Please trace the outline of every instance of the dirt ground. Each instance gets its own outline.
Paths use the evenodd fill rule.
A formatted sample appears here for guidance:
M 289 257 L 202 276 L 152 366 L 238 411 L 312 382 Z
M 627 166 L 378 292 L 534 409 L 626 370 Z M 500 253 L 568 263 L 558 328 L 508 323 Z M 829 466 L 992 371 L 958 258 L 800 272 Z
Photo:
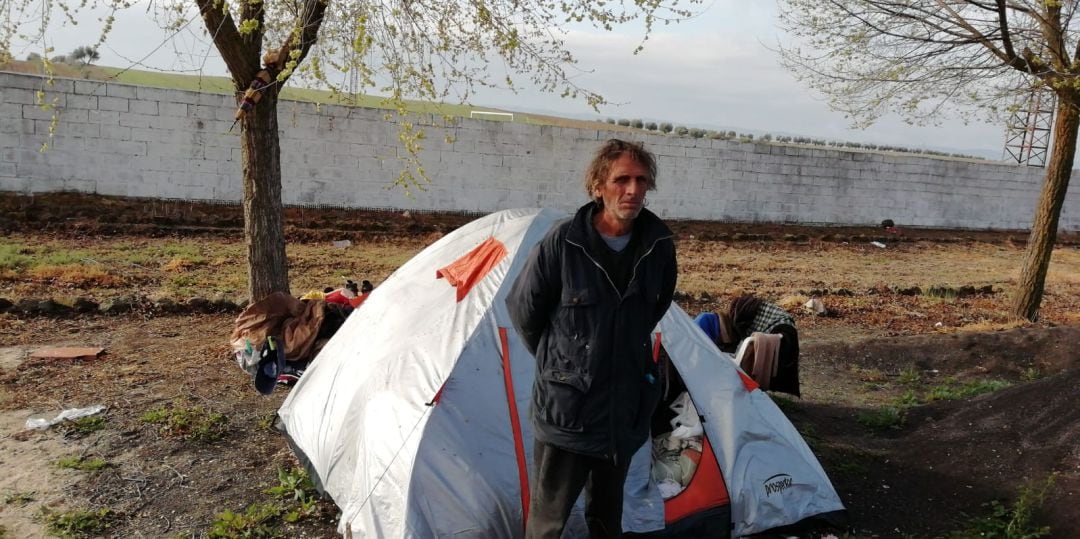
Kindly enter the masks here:
M 1011 507 L 1024 487 L 1054 481 L 1034 520 L 1060 539 L 1080 535 L 1080 356 L 1080 253 L 1076 236 L 1064 236 L 1052 264 L 1040 323 L 1020 324 L 1007 317 L 1007 301 L 1023 251 L 1023 233 L 902 229 L 899 235 L 873 229 L 676 222 L 680 263 L 679 304 L 690 313 L 722 306 L 729 294 L 750 291 L 793 307 L 802 338 L 803 399 L 780 399 L 781 406 L 817 454 L 850 512 L 852 537 L 937 537 L 964 530 L 971 520 L 991 516 L 996 501 Z M 0 314 L 0 462 L 7 472 L 0 477 L 0 537 L 43 537 L 48 516 L 75 509 L 108 510 L 109 529 L 100 535 L 120 537 L 205 537 L 220 513 L 271 500 L 265 489 L 278 484 L 277 468 L 296 464 L 289 449 L 270 423 L 286 391 L 262 398 L 228 355 L 227 337 L 235 314 L 167 314 L 145 307 L 123 315 L 90 314 L 53 317 Z M 211 261 L 204 267 L 235 273 L 234 258 L 242 252 L 240 211 L 234 206 L 55 195 L 30 198 L 0 195 L 0 239 L 31 257 L 41 255 L 41 245 L 117 252 L 141 244 L 196 242 Z M 341 272 L 328 258 L 357 257 L 349 272 L 378 282 L 424 245 L 474 217 L 466 215 L 297 209 L 287 211 L 294 291 L 316 286 Z M 171 277 L 155 269 L 108 286 L 39 278 L 0 260 L 0 298 L 90 296 L 97 302 L 136 290 L 164 290 Z M 222 414 L 224 429 L 208 439 L 186 439 L 145 420 L 146 412 L 167 407 Z M 44 430 L 25 429 L 26 419 L 97 404 L 106 405 L 104 429 L 83 433 L 59 426 Z M 274 532 L 285 537 L 335 537 L 336 509 L 325 501 L 314 514 L 295 523 L 276 522 Z M 95 345 L 107 351 L 97 359 L 51 360 L 29 358 L 30 352 L 46 345 Z M 68 456 L 103 459 L 108 465 L 97 471 L 59 469 L 55 461 Z M 977 383 L 996 384 L 996 390 L 973 397 L 930 397 L 944 388 L 965 388 Z M 898 406 L 903 401 L 902 419 L 883 427 L 867 426 L 867 413 Z M 828 316 L 812 316 L 797 308 L 808 297 L 820 297 L 831 310 Z M 325 245 L 343 238 L 365 247 L 342 254 Z M 359 255 L 366 248 L 378 251 L 371 261 Z

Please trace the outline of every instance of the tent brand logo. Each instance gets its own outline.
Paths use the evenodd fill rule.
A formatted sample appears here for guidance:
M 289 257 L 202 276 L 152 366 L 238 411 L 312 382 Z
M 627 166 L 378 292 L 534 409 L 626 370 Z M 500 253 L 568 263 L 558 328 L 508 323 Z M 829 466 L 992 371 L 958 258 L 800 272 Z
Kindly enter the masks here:
M 791 476 L 787 474 L 777 474 L 765 480 L 763 484 L 767 497 L 774 493 L 781 494 L 787 489 L 791 487 L 793 482 Z

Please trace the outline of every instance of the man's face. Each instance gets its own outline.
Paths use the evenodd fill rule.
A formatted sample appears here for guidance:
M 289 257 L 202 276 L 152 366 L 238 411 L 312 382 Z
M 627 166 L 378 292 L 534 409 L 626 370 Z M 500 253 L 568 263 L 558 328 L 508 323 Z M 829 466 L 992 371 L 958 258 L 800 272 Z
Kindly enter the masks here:
M 629 155 L 623 154 L 613 162 L 607 178 L 594 189 L 593 197 L 603 199 L 603 220 L 626 223 L 631 221 L 637 217 L 643 207 L 649 181 L 648 170 Z

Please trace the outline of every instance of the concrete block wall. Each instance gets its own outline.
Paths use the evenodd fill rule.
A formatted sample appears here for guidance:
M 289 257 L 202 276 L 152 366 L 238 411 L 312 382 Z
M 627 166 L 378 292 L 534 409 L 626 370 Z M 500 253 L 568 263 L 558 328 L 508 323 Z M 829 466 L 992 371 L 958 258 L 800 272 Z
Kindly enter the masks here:
M 1044 170 L 979 161 L 764 143 L 745 143 L 644 134 L 638 136 L 659 159 L 658 191 L 649 195 L 649 208 L 666 218 L 866 225 L 888 218 L 902 225 L 983 229 L 1024 229 L 1030 226 Z M 409 119 L 426 129 L 419 158 L 431 181 L 418 190 L 392 186 L 406 165 L 397 122 L 386 120 L 386 111 L 284 101 L 279 105 L 284 199 L 285 204 L 485 212 L 514 207 L 551 207 L 570 211 L 586 201 L 581 178 L 592 151 L 615 132 L 463 119 L 450 122 L 429 114 Z M 228 133 L 236 106 L 232 96 L 62 79 L 47 87 L 41 77 L 0 72 L 0 190 L 28 193 L 75 191 L 124 196 L 200 200 L 240 201 L 242 195 L 240 138 L 237 132 Z M 1074 188 L 1066 200 L 1060 225 L 1063 230 L 1080 230 L 1080 196 Z M 42 109 L 39 89 L 52 110 Z

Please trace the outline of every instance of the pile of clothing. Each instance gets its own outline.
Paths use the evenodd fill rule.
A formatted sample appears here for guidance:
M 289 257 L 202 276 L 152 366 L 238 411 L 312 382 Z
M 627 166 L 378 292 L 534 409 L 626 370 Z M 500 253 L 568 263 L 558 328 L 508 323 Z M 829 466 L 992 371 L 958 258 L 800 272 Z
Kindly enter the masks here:
M 351 280 L 346 280 L 346 286 L 336 290 L 330 287 L 325 288 L 320 292 L 314 289 L 303 295 L 300 299 L 305 300 L 319 300 L 343 306 L 350 310 L 357 308 L 364 302 L 373 290 L 373 286 L 371 282 L 364 279 L 360 285 Z
M 677 414 L 671 421 L 672 431 L 653 437 L 652 458 L 653 458 L 652 479 L 657 485 L 663 498 L 668 499 L 680 493 L 688 486 L 696 471 L 701 458 L 703 439 L 703 431 L 697 411 L 687 392 L 682 392 L 671 404 L 669 408 Z
M 788 393 L 797 396 L 801 396 L 799 377 L 799 339 L 793 316 L 777 305 L 752 296 L 742 296 L 733 299 L 727 312 L 702 312 L 694 320 L 722 351 L 735 353 L 736 362 L 745 373 L 751 376 L 761 389 Z
M 256 389 L 263 394 L 270 394 L 278 384 L 289 385 L 297 382 L 306 367 L 344 322 L 352 308 L 322 300 L 303 300 L 279 291 L 249 306 L 237 317 L 230 341 L 238 365 L 254 377 Z

